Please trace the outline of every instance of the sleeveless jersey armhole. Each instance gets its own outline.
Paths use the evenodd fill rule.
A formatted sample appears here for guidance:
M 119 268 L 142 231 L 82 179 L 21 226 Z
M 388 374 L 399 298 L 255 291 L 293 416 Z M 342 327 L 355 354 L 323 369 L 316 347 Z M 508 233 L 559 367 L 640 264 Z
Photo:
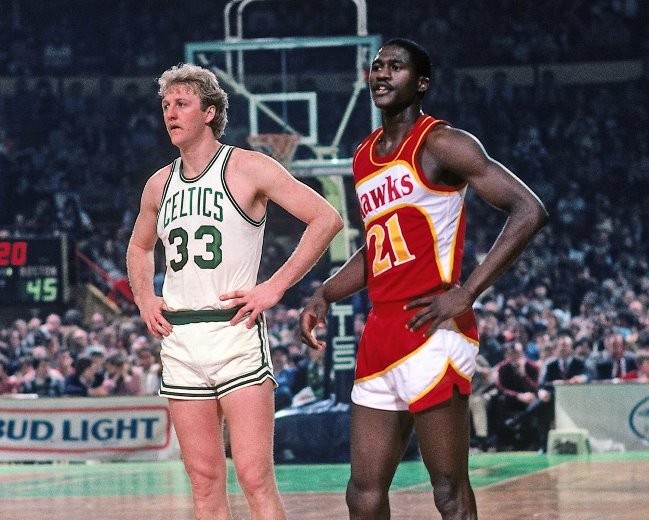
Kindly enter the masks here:
M 158 221 L 162 207 L 162 203 L 164 200 L 172 180 L 173 176 L 177 169 L 181 158 L 176 158 L 171 164 L 171 169 L 168 177 L 164 184 L 163 191 L 161 195 L 160 202 L 156 216 L 156 222 Z
M 240 206 L 230 191 L 226 181 L 225 173 L 232 153 L 235 148 L 232 146 L 228 146 L 222 165 L 221 172 L 220 172 L 222 184 L 227 197 L 243 219 L 257 228 L 265 223 L 267 214 L 267 208 L 259 220 L 256 220 L 249 216 Z
M 424 129 L 420 135 L 420 139 L 413 151 L 411 162 L 415 167 L 416 173 L 423 185 L 432 190 L 450 192 L 458 192 L 464 190 L 468 184 L 468 181 L 463 181 L 459 184 L 455 186 L 442 184 L 436 184 L 431 182 L 424 173 L 420 161 L 420 153 L 431 131 L 441 124 L 453 127 L 450 123 L 444 120 L 438 120 L 431 118 L 432 119 L 426 123 L 430 126 Z

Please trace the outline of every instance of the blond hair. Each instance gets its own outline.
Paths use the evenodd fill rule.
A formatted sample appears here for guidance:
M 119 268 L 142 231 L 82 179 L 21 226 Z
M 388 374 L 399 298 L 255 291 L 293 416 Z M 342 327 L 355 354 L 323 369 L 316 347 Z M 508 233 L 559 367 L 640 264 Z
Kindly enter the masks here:
M 162 98 L 172 86 L 180 84 L 187 86 L 199 96 L 201 103 L 201 110 L 205 110 L 212 104 L 216 109 L 214 118 L 209 124 L 217 140 L 223 135 L 227 121 L 228 95 L 220 86 L 216 75 L 211 71 L 202 67 L 191 64 L 181 63 L 166 70 L 158 79 L 159 89 L 158 93 Z

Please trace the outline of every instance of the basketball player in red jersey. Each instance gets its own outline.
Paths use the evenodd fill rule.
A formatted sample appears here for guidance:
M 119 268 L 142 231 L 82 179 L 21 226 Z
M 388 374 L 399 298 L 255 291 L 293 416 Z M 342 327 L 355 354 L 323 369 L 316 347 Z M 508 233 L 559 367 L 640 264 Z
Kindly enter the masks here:
M 381 48 L 372 63 L 368 81 L 372 99 L 382 114 L 382 126 L 360 143 L 353 160 L 354 180 L 366 234 L 365 245 L 334 275 L 320 287 L 306 305 L 301 317 L 302 339 L 312 348 L 322 349 L 325 345 L 312 334 L 315 327 L 324 327 L 329 305 L 366 287 L 372 304 L 359 346 L 352 398 L 350 443 L 351 453 L 351 476 L 346 491 L 351 520 L 390 519 L 388 489 L 414 428 L 433 487 L 435 503 L 444 520 L 477 519 L 475 499 L 468 477 L 469 422 L 468 401 L 478 348 L 478 338 L 472 308 L 474 302 L 513 262 L 548 218 L 542 203 L 516 176 L 488 155 L 476 137 L 422 113 L 422 99 L 430 83 L 431 59 L 421 46 L 407 39 L 391 39 Z M 509 218 L 485 260 L 459 285 L 465 227 L 465 192 L 472 187 L 486 202 L 506 212 Z

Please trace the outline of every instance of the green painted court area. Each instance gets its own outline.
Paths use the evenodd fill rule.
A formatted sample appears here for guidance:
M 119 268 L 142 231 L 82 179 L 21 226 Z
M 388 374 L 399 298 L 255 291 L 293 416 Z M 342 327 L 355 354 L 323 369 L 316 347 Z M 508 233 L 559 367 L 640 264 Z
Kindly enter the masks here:
M 44 464 L 0 464 L 0 499 L 24 497 L 132 496 L 190 496 L 190 488 L 181 461 L 166 462 L 66 463 Z M 470 456 L 470 477 L 475 488 L 492 485 L 509 479 L 541 471 L 552 466 L 578 460 L 603 461 L 649 460 L 649 451 L 606 454 L 548 456 L 531 453 L 510 453 L 476 454 Z M 280 491 L 287 493 L 313 492 L 324 493 L 340 493 L 344 491 L 349 474 L 349 466 L 345 464 L 310 465 L 277 465 L 276 472 Z M 429 485 L 426 471 L 421 461 L 405 461 L 399 467 L 391 489 L 415 491 L 428 489 Z M 232 466 L 229 462 L 229 490 L 234 493 L 241 493 Z

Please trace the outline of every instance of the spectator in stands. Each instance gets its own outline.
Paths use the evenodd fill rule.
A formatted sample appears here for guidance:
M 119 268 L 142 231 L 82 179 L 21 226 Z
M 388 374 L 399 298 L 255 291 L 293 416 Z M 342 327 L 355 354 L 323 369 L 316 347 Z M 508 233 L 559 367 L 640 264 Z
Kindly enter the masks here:
M 491 399 L 494 395 L 495 383 L 494 370 L 484 356 L 479 353 L 476 359 L 476 370 L 472 379 L 472 391 L 469 397 L 469 408 L 471 424 L 473 429 L 473 436 L 471 441 L 472 447 L 476 448 L 482 451 L 486 451 L 490 448 L 489 429 L 489 410 Z
M 286 346 L 280 344 L 272 348 L 271 353 L 271 358 L 273 369 L 273 373 L 278 386 L 275 390 L 275 410 L 277 411 L 290 406 L 294 395 L 293 389 L 295 384 L 296 370 L 289 362 L 289 352 Z
M 294 367 L 295 375 L 292 390 L 294 395 L 307 386 L 307 367 L 309 360 L 304 350 L 308 350 L 299 339 L 294 339 L 284 346 L 288 348 L 289 366 Z M 295 312 L 298 310 L 291 309 Z
M 8 361 L 4 356 L 0 356 L 0 395 L 11 394 L 17 393 L 20 386 L 20 382 L 16 376 L 10 375 L 9 370 L 10 365 Z
M 649 327 L 649 314 L 645 304 L 640 298 L 636 298 L 634 293 L 631 300 L 628 303 L 628 309 L 635 319 L 638 327 L 642 328 Z
M 34 357 L 33 362 L 34 373 L 31 377 L 24 379 L 19 392 L 29 394 L 35 394 L 41 397 L 59 397 L 63 395 L 64 391 L 64 381 L 60 374 L 50 366 L 50 357 Z
M 135 355 L 136 359 L 136 364 L 132 369 L 140 371 L 140 382 L 141 386 L 140 391 L 140 395 L 157 395 L 160 388 L 161 366 L 154 354 L 153 348 L 149 344 L 144 344 L 136 349 Z
M 557 334 L 554 339 L 555 347 L 555 357 L 548 360 L 542 370 L 541 387 L 549 392 L 553 399 L 549 403 L 548 413 L 553 420 L 554 417 L 554 390 L 556 384 L 583 384 L 589 381 L 588 371 L 585 363 L 583 359 L 576 355 L 575 350 L 574 339 L 570 330 L 562 329 Z
M 18 331 L 22 342 L 26 335 L 28 330 L 27 322 L 25 319 L 19 318 L 15 320 L 14 320 L 12 324 L 12 328 L 16 329 Z
M 323 399 L 325 396 L 326 375 L 325 368 L 325 354 L 324 350 L 310 349 L 307 350 L 308 361 L 306 370 L 307 372 L 307 384 L 313 393 L 316 399 Z
M 63 344 L 67 345 L 68 337 L 75 331 L 83 327 L 83 314 L 78 308 L 71 308 L 64 313 L 61 319 L 61 328 L 60 328 L 63 339 Z
M 616 330 L 610 330 L 604 338 L 604 343 L 605 351 L 601 360 L 597 363 L 596 370 L 596 378 L 599 380 L 621 380 L 627 373 L 637 369 L 635 355 L 629 350 L 629 346 L 624 335 Z
M 108 355 L 105 346 L 98 344 L 93 344 L 88 347 L 84 353 L 84 355 L 90 358 L 93 364 L 95 381 L 99 384 L 103 383 L 105 372 L 105 361 Z
M 73 357 L 77 357 L 85 352 L 90 345 L 89 336 L 88 332 L 85 329 L 79 328 L 74 330 L 69 338 L 67 343 L 68 349 L 71 353 Z
M 45 345 L 48 349 L 58 350 L 58 347 L 62 344 L 63 340 L 61 329 L 61 323 L 62 323 L 60 315 L 52 313 L 47 316 L 43 325 L 39 327 L 39 329 L 34 338 L 34 345 Z
M 550 393 L 539 385 L 540 368 L 538 364 L 526 358 L 523 345 L 518 341 L 514 340 L 505 344 L 506 358 L 496 368 L 496 383 L 499 395 L 497 414 L 504 419 L 503 423 L 510 429 L 520 432 L 520 436 L 516 441 L 515 447 L 519 448 L 538 450 L 546 447 L 543 443 L 549 429 L 549 419 L 546 405 L 551 399 Z
M 34 372 L 33 363 L 33 357 L 30 352 L 30 354 L 26 354 L 20 357 L 18 361 L 17 367 L 13 374 L 18 385 L 19 389 L 25 381 L 33 377 Z
M 532 294 L 528 302 L 528 306 L 539 312 L 550 310 L 554 308 L 553 302 L 548 296 L 548 289 L 547 284 L 543 282 L 538 282 L 540 283 L 535 284 L 532 290 Z
M 117 340 L 117 331 L 115 327 L 111 325 L 104 328 L 99 332 L 97 341 L 98 345 L 102 346 L 106 354 L 106 355 L 110 355 L 120 350 Z
M 69 349 L 63 348 L 65 349 L 60 349 L 54 361 L 54 367 L 63 381 L 70 375 L 74 373 L 75 357 Z
M 97 333 L 104 329 L 107 325 L 107 320 L 105 314 L 98 312 L 94 312 L 90 318 L 90 331 Z
M 8 368 L 10 373 L 13 373 L 17 368 L 19 363 L 19 359 L 24 355 L 28 353 L 28 349 L 25 348 L 25 344 L 22 338 L 20 330 L 13 326 L 8 332 L 6 345 L 1 349 L 0 355 L 5 358 L 9 364 Z
M 591 338 L 586 336 L 582 336 L 575 341 L 574 355 L 584 361 L 585 373 L 589 381 L 596 378 L 596 361 L 593 355 L 593 342 Z M 571 332 L 574 338 L 574 333 Z
M 598 298 L 595 291 L 588 291 L 583 297 L 579 303 L 578 313 L 571 319 L 571 327 L 574 331 L 574 336 L 578 338 L 583 337 L 594 339 L 594 324 L 598 311 Z
M 107 357 L 105 364 L 105 373 L 104 386 L 108 388 L 108 394 L 120 396 L 135 395 L 141 395 L 141 377 L 140 372 L 131 368 L 124 353 L 117 351 Z
M 480 351 L 482 355 L 486 360 L 490 366 L 494 367 L 504 359 L 503 347 L 501 343 L 498 339 L 500 335 L 500 327 L 498 317 L 495 312 L 482 309 L 478 311 L 477 315 L 478 321 L 478 327 L 480 342 Z
M 68 396 L 106 396 L 109 392 L 108 388 L 102 384 L 104 379 L 100 382 L 96 377 L 97 369 L 90 357 L 82 356 L 75 361 L 75 372 L 66 378 L 64 384 L 64 394 Z
M 649 382 L 649 350 L 644 349 L 636 351 L 636 362 L 637 368 L 629 371 L 621 377 L 623 381 L 630 381 L 642 383 L 646 383 Z

